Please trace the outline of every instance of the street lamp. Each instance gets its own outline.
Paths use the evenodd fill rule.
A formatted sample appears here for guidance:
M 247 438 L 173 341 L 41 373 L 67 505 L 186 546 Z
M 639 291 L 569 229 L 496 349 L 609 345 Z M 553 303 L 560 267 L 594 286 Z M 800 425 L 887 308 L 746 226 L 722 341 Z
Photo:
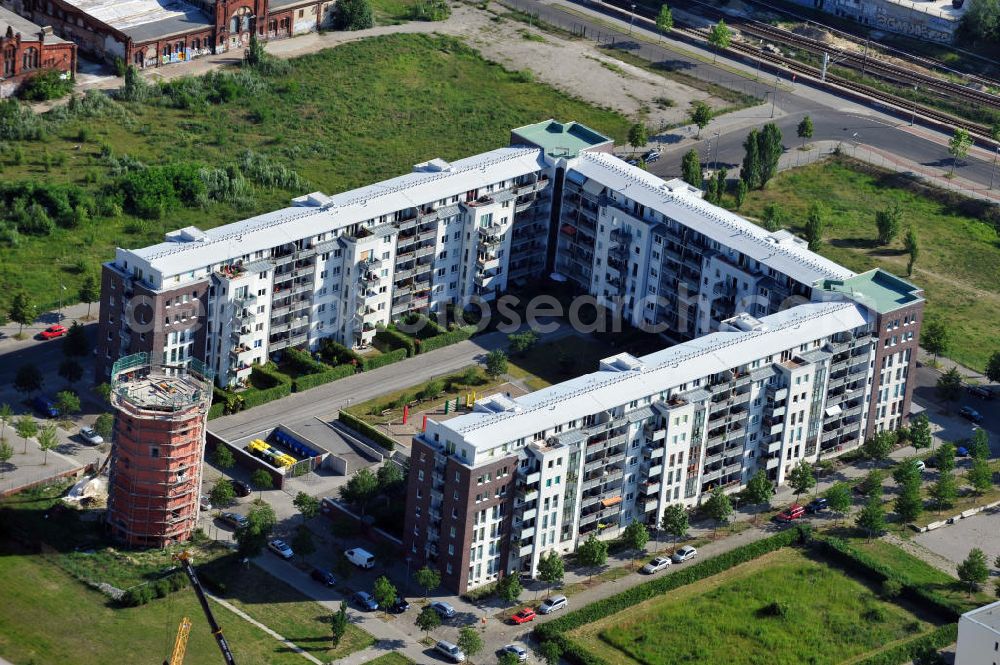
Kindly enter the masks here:
M 997 162 L 997 158 L 1000 153 L 1000 145 L 995 148 L 994 158 L 992 167 L 990 184 L 989 189 L 993 189 L 994 178 L 996 170 Z
M 715 132 L 714 137 L 715 135 L 715 158 L 713 161 L 714 166 L 717 170 L 718 166 L 718 157 L 719 145 L 721 138 L 721 130 Z
M 630 19 L 629 34 L 631 34 L 634 20 L 634 15 L 636 4 L 631 2 L 630 7 L 631 11 L 630 12 Z
M 915 121 L 915 114 L 917 103 L 917 95 L 918 87 L 914 84 L 913 89 L 914 97 L 911 111 L 911 115 L 910 126 L 913 126 Z

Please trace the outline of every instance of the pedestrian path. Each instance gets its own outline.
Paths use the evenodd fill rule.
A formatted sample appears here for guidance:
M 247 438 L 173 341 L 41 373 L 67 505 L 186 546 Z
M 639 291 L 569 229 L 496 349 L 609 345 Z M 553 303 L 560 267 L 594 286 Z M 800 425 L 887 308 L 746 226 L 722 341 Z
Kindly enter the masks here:
M 300 655 L 316 665 L 324 665 L 324 663 L 275 631 L 251 617 L 247 614 L 232 604 L 205 591 L 206 596 L 241 618 L 287 646 L 292 651 Z

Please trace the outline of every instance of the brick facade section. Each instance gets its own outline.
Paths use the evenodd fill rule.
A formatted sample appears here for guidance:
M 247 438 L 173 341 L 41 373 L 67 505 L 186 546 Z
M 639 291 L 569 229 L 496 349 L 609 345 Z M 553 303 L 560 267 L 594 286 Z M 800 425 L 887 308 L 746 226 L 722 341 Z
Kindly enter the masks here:
M 77 63 L 77 50 L 75 44 L 53 39 L 45 28 L 40 28 L 37 34 L 25 34 L 15 31 L 9 25 L 6 32 L 0 35 L 0 98 L 12 96 L 23 83 L 34 75 L 49 70 L 53 70 L 71 75 L 75 74 Z
M 902 416 L 899 424 L 905 424 L 909 414 L 914 385 L 916 378 L 916 366 L 919 349 L 920 332 L 923 320 L 925 302 L 921 301 L 917 304 L 879 315 L 876 321 L 878 338 L 874 361 L 874 385 L 871 392 L 872 398 L 868 414 L 866 439 L 872 437 L 876 433 L 875 416 L 879 406 L 877 398 L 880 389 L 879 380 L 883 358 L 910 349 L 910 357 L 907 369 L 906 386 L 901 407 L 895 415 Z M 886 340 L 913 331 L 913 339 L 886 347 Z M 886 330 L 887 323 L 900 320 L 899 328 Z M 902 321 L 911 316 L 915 317 L 915 322 L 903 327 Z

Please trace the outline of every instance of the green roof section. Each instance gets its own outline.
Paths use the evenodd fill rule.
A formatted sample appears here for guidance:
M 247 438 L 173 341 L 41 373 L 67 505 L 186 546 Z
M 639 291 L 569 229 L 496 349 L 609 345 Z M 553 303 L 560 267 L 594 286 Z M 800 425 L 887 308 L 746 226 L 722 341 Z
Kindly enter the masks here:
M 888 313 L 923 300 L 922 290 L 913 284 L 884 270 L 877 268 L 844 280 L 825 280 L 819 285 L 825 291 L 841 293 L 881 313 Z
M 586 126 L 576 122 L 561 123 L 553 119 L 511 130 L 511 145 L 528 144 L 540 147 L 548 156 L 575 158 L 581 152 L 601 146 L 613 144 L 613 140 Z

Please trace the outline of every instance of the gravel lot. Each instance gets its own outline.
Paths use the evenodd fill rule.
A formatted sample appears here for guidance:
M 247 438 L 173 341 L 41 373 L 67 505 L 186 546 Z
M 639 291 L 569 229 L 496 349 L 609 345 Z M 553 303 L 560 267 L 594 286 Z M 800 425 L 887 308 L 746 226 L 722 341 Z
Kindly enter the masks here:
M 936 530 L 917 535 L 912 539 L 916 544 L 956 565 L 964 559 L 972 548 L 978 547 L 985 552 L 990 563 L 1000 554 L 1000 511 L 994 509 L 993 511 L 974 516 Z M 954 575 L 954 567 L 950 572 Z

